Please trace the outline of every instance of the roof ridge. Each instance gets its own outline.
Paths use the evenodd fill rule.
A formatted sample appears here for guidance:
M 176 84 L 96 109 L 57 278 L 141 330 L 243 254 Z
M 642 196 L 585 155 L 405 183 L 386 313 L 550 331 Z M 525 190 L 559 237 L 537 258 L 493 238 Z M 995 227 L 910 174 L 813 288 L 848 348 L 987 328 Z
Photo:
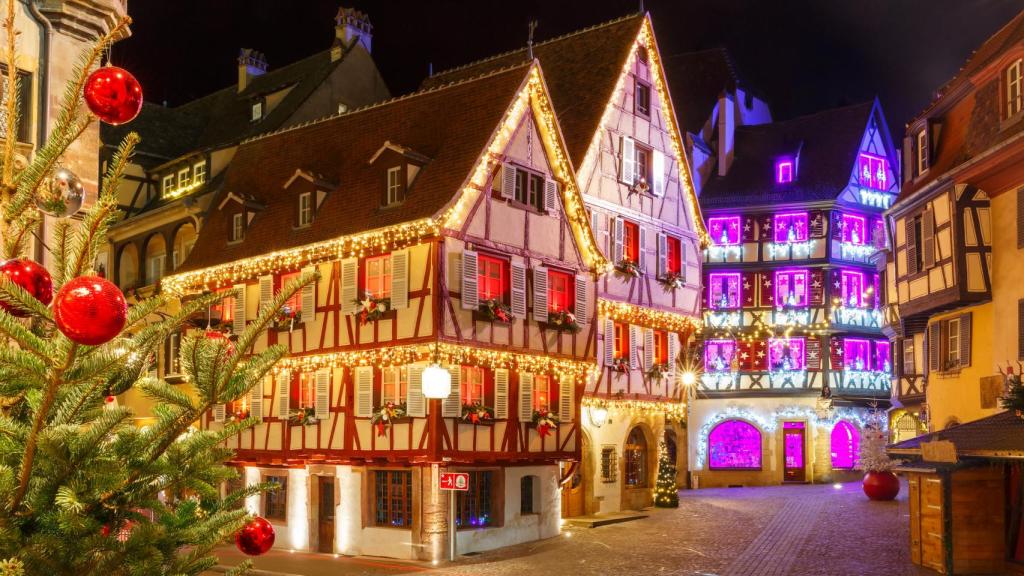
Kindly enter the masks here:
M 349 116 L 428 94 L 470 83 L 490 77 L 506 73 L 512 70 L 533 65 L 533 61 L 529 61 L 495 69 L 479 75 L 452 82 L 440 84 L 433 87 L 390 98 L 376 103 L 370 104 L 341 113 L 337 113 L 310 120 L 306 122 L 255 135 L 240 141 L 239 145 L 261 140 L 265 138 L 333 120 L 345 116 Z
M 752 129 L 763 128 L 787 124 L 813 119 L 819 116 L 848 110 L 861 107 L 874 107 L 875 99 L 871 99 L 850 104 L 819 110 L 795 117 L 782 120 L 777 120 L 768 123 L 744 125 L 735 127 L 738 129 Z
M 646 15 L 642 12 L 637 12 L 626 15 L 601 23 L 577 30 L 534 44 L 533 48 L 560 41 L 601 28 L 617 24 L 632 18 Z M 527 46 L 518 48 L 499 53 L 464 64 L 446 69 L 428 76 L 428 78 L 435 78 L 473 67 L 486 62 L 506 57 L 521 51 L 527 51 Z

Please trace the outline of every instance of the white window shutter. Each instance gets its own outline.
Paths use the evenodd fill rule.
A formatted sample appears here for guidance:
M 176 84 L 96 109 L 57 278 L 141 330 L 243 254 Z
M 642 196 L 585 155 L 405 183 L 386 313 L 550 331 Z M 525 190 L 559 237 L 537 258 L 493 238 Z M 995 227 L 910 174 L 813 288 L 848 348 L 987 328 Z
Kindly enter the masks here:
M 687 275 L 687 246 L 689 242 L 687 239 L 680 239 L 679 245 L 680 255 L 679 253 L 680 265 L 680 275 L 685 282 Z
M 352 314 L 356 309 L 356 305 L 354 301 L 358 298 L 358 259 L 354 258 L 341 260 L 340 283 L 341 309 L 343 314 Z
M 641 271 L 646 271 L 646 229 L 642 226 L 638 226 L 639 235 L 638 256 L 638 266 Z
M 408 387 L 406 411 L 410 417 L 426 417 L 426 399 L 423 394 L 422 385 L 422 377 L 424 366 L 420 364 L 415 365 L 410 365 L 407 367 L 408 373 Z
M 639 367 L 638 347 L 640 336 L 640 327 L 630 324 L 628 338 L 629 336 L 629 367 L 635 369 Z
M 371 417 L 373 412 L 373 402 L 374 368 L 371 366 L 358 366 L 354 368 L 355 392 L 355 417 Z
M 667 270 L 667 235 L 660 232 L 657 235 L 657 264 L 656 273 L 658 278 L 664 277 Z
M 574 281 L 575 293 L 574 308 L 573 308 L 577 323 L 581 325 L 588 323 L 589 320 L 588 315 L 587 289 L 588 276 L 580 274 L 576 276 Z
M 464 309 L 476 310 L 479 306 L 478 277 L 478 253 L 468 249 L 463 251 L 462 258 L 461 281 L 461 307 Z
M 603 232 L 600 228 L 600 218 L 601 214 L 597 211 L 591 210 L 590 217 L 590 224 L 593 235 L 598 248 L 602 253 L 606 252 L 606 244 L 601 239 Z
M 277 384 L 277 416 L 280 420 L 284 421 L 288 419 L 290 414 L 290 385 L 291 373 L 286 377 L 282 376 L 275 379 Z
M 615 324 L 613 320 L 609 319 L 605 319 L 604 324 L 604 349 L 603 347 L 604 364 L 610 366 L 614 363 L 615 341 Z
M 327 419 L 330 413 L 330 379 L 331 373 L 330 369 L 319 369 L 315 375 L 315 386 L 314 405 L 315 417 L 320 420 Z
M 301 321 L 304 323 L 312 323 L 316 317 L 316 288 L 318 283 L 315 279 L 314 281 L 304 286 L 301 290 L 300 302 L 301 314 Z M 302 275 L 316 272 L 317 266 L 311 266 L 302 269 Z
M 271 303 L 274 297 L 273 282 L 273 275 L 263 275 L 258 278 L 259 286 L 259 307 L 260 313 Z
M 614 221 L 613 252 L 612 250 L 614 263 L 617 264 L 623 259 L 623 254 L 624 222 L 622 218 L 616 217 Z
M 546 267 L 542 266 L 535 266 L 533 274 L 533 317 L 535 321 L 542 322 L 547 322 L 549 317 L 548 292 L 548 271 Z
M 654 331 L 649 328 L 644 328 L 643 331 L 644 344 L 643 359 L 643 369 L 650 369 L 654 363 Z
M 508 401 L 509 387 L 509 371 L 505 368 L 498 368 L 494 370 L 494 378 L 495 392 L 494 405 L 495 419 L 507 419 L 509 415 L 509 405 Z
M 532 402 L 533 400 L 534 376 L 532 373 L 520 373 L 519 378 L 519 403 L 518 410 L 519 420 L 523 422 L 531 422 L 533 414 Z
M 214 422 L 219 423 L 223 423 L 226 418 L 226 408 L 225 404 L 215 404 L 213 407 L 213 416 Z
M 521 264 L 513 262 L 510 266 L 510 276 L 511 308 L 512 315 L 518 318 L 524 318 L 526 315 L 526 268 Z
M 235 334 L 240 334 L 245 330 L 246 322 L 246 288 L 245 284 L 238 284 L 233 286 L 237 293 L 235 300 L 234 313 L 232 332 Z
M 260 422 L 263 420 L 263 403 L 264 385 L 271 377 L 268 375 L 255 384 L 250 391 L 249 396 L 250 416 Z
M 514 198 L 516 178 L 516 168 L 508 163 L 502 164 L 501 175 L 501 188 L 500 193 L 502 198 L 510 199 Z
M 679 335 L 673 331 L 668 334 L 668 371 L 671 373 L 675 373 L 677 358 L 679 356 L 680 346 Z
M 558 202 L 558 183 L 554 180 L 546 179 L 544 183 L 544 204 L 545 210 L 549 213 L 553 213 L 557 210 Z
M 409 299 L 408 293 L 409 281 L 409 249 L 395 251 L 391 253 L 391 309 L 404 309 L 408 307 Z
M 571 422 L 574 418 L 575 379 L 570 376 L 562 376 L 559 381 L 559 420 L 562 422 Z
M 652 160 L 653 184 L 651 188 L 653 195 L 660 197 L 664 196 L 665 192 L 665 155 L 659 150 L 654 150 Z
M 624 136 L 620 136 L 620 150 L 621 154 L 620 163 L 620 175 L 621 181 L 629 185 L 635 184 L 635 163 L 636 159 L 634 139 Z
M 461 396 L 461 367 L 457 365 L 446 367 L 451 375 L 451 383 L 452 389 L 450 395 L 442 401 L 442 417 L 446 417 L 457 418 L 461 416 L 462 399 Z

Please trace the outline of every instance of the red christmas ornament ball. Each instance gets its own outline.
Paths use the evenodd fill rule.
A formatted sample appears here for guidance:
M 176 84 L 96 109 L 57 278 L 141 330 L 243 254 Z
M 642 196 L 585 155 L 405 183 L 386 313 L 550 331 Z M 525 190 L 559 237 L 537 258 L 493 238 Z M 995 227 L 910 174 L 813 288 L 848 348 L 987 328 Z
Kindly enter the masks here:
M 121 291 L 112 283 L 97 276 L 84 276 L 72 279 L 59 290 L 54 301 L 54 319 L 59 330 L 69 339 L 82 345 L 98 345 L 108 342 L 120 333 L 126 321 L 127 304 Z
M 98 69 L 91 74 L 86 81 L 83 91 L 84 100 L 91 111 L 99 117 L 102 121 L 112 125 L 119 125 L 133 120 L 140 112 L 143 101 L 142 87 L 133 75 L 121 68 L 113 66 L 107 66 Z
M 274 543 L 275 539 L 275 534 L 273 526 L 265 519 L 255 515 L 252 520 L 245 525 L 235 536 L 235 542 L 238 549 L 245 554 L 252 556 L 258 556 L 263 554 L 270 550 Z
M 50 275 L 46 269 L 31 260 L 13 259 L 0 264 L 0 274 L 6 276 L 8 280 L 17 285 L 45 305 L 49 304 L 53 298 L 52 281 Z M 0 308 L 17 317 L 26 317 L 27 313 L 6 302 L 0 301 Z
M 206 338 L 212 340 L 222 340 L 226 342 L 225 348 L 228 355 L 233 354 L 235 350 L 234 343 L 230 341 L 227 335 L 222 332 L 214 330 L 207 330 L 205 333 Z

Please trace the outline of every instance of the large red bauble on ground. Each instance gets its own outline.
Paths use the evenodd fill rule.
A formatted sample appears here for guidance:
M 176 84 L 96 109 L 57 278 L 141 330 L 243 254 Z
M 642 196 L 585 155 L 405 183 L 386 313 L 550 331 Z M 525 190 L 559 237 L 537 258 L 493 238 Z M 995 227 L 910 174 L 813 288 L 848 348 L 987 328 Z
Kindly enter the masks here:
M 265 519 L 255 515 L 253 519 L 243 526 L 235 536 L 236 545 L 239 550 L 247 555 L 258 556 L 263 554 L 270 550 L 274 543 L 275 539 L 275 534 L 273 526 Z
M 85 345 L 98 345 L 108 342 L 119 334 L 125 325 L 127 310 L 127 304 L 121 291 L 112 283 L 97 276 L 85 276 L 72 279 L 59 290 L 54 300 L 54 319 L 59 330 L 72 341 Z
M 863 488 L 864 492 L 871 500 L 884 501 L 892 500 L 898 495 L 900 488 L 899 481 L 895 474 L 890 471 L 870 471 L 865 474 L 863 482 Z
M 142 87 L 134 76 L 122 68 L 111 66 L 107 66 L 98 69 L 91 74 L 86 81 L 83 91 L 83 97 L 90 110 L 104 122 L 113 125 L 123 124 L 132 120 L 137 116 L 141 109 L 143 101 Z
M 0 273 L 13 283 L 19 286 L 43 304 L 48 305 L 53 298 L 52 283 L 50 275 L 46 269 L 33 261 L 20 259 L 12 259 L 0 264 Z M 27 313 L 14 307 L 11 303 L 0 301 L 0 307 L 12 315 L 18 317 L 26 317 Z

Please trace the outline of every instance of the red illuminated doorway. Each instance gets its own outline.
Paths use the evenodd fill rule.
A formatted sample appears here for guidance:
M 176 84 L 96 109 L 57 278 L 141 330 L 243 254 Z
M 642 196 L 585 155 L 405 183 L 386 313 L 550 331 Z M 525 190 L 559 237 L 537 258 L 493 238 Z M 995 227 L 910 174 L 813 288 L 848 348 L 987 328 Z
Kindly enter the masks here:
M 783 452 L 784 462 L 784 482 L 802 482 L 806 480 L 805 470 L 806 466 L 805 449 L 805 425 L 801 422 L 784 422 L 783 427 L 783 438 L 784 448 Z

